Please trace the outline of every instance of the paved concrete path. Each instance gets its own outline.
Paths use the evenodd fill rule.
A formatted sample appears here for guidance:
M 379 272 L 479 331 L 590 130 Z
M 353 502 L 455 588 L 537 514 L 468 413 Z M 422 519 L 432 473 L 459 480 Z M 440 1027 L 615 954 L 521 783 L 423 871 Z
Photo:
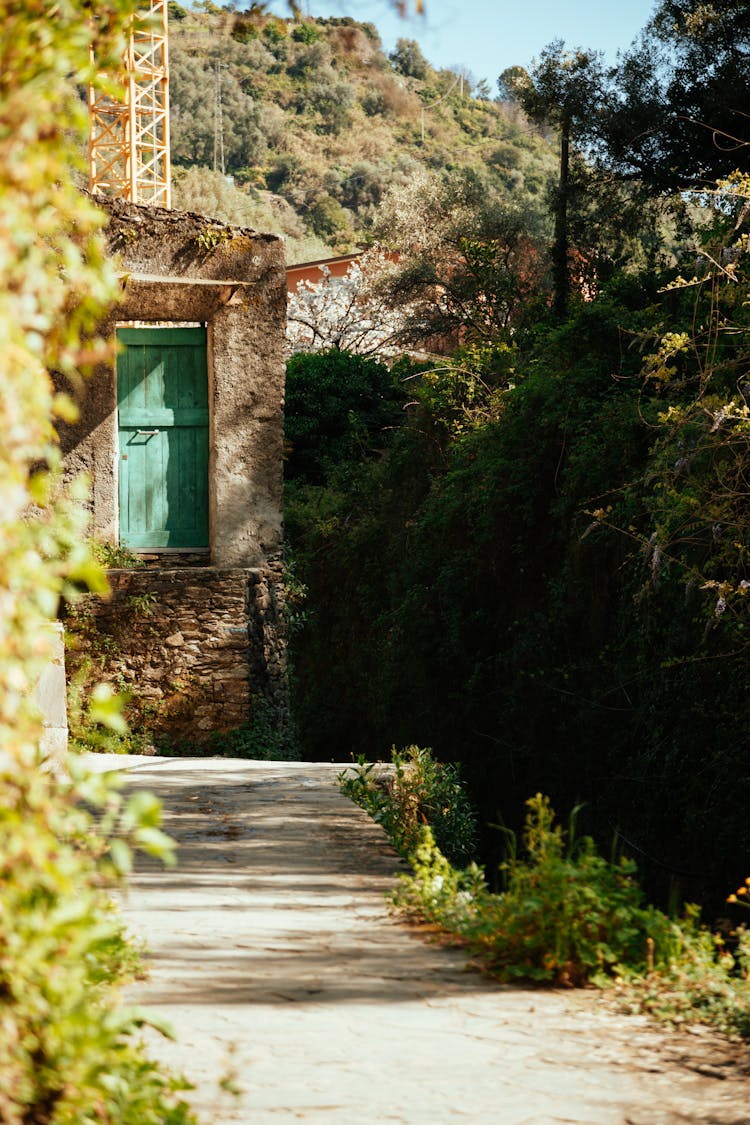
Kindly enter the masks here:
M 564 992 L 501 987 L 466 969 L 462 952 L 438 947 L 390 915 L 383 898 L 400 866 L 378 827 L 338 793 L 335 777 L 341 766 L 206 759 L 141 759 L 117 761 L 129 770 L 129 783 L 158 793 L 165 805 L 165 827 L 179 842 L 179 867 L 167 871 L 148 860 L 140 863 L 123 909 L 133 932 L 149 941 L 150 978 L 135 986 L 131 998 L 168 1018 L 179 1037 L 176 1044 L 154 1038 L 153 1051 L 197 1084 L 193 1100 L 206 1125 L 308 1121 L 321 1125 L 468 1122 L 501 1125 L 677 1125 L 750 1125 L 745 1056 L 709 1033 L 670 1035 L 639 1018 L 616 1014 L 595 992 Z M 242 1089 L 239 1098 L 219 1088 L 222 1077 Z

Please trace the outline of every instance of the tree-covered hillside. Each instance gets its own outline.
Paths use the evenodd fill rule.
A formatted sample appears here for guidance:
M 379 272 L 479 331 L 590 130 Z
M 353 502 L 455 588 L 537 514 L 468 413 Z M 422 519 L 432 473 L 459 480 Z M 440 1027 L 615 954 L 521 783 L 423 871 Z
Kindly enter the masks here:
M 519 107 L 492 100 L 484 84 L 474 89 L 469 76 L 432 68 L 415 42 L 403 39 L 389 58 L 384 52 L 375 26 L 350 19 L 279 19 L 257 11 L 245 14 L 206 5 L 207 10 L 193 11 L 170 5 L 172 134 L 176 205 L 235 222 L 287 235 L 289 262 L 308 260 L 350 250 L 370 240 L 376 210 L 388 188 L 409 183 L 420 166 L 438 173 L 471 171 L 492 195 L 540 214 L 556 159 L 542 132 L 529 125 Z

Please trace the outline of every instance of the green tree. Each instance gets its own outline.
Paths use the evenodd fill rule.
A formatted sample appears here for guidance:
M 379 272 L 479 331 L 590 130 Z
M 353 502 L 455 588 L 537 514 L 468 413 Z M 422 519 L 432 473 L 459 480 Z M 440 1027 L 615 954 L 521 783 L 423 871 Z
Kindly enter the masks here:
M 553 279 L 555 312 L 563 320 L 567 314 L 570 290 L 570 256 L 569 209 L 573 186 L 571 174 L 571 146 L 575 143 L 582 147 L 596 134 L 598 113 L 605 100 L 606 83 L 601 53 L 580 49 L 566 51 L 562 41 L 558 39 L 545 48 L 529 73 L 519 66 L 505 71 L 499 81 L 501 93 L 515 97 L 531 120 L 538 124 L 555 126 L 559 133 L 560 154 L 558 183 L 554 205 Z
M 170 64 L 172 156 L 176 165 L 202 164 L 210 167 L 214 165 L 215 144 L 219 140 L 215 109 L 217 97 L 221 95 L 221 139 L 223 143 L 224 170 L 229 173 L 261 163 L 267 155 L 263 109 L 258 101 L 243 90 L 240 80 L 225 60 L 225 50 L 216 50 L 211 59 L 198 60 L 188 55 L 175 43 Z
M 483 176 L 472 171 L 455 172 L 444 177 L 422 170 L 415 172 L 406 186 L 392 189 L 382 201 L 376 230 L 381 243 L 399 254 L 397 267 L 384 284 L 393 304 L 408 310 L 402 339 L 418 343 L 435 336 L 460 335 L 466 341 L 490 341 L 506 338 L 522 312 L 524 299 L 545 286 L 544 266 L 539 248 L 544 219 L 529 208 L 524 216 L 504 202 Z
M 622 176 L 640 180 L 659 192 L 669 192 L 694 187 L 711 187 L 716 179 L 730 174 L 736 169 L 750 172 L 750 147 L 748 143 L 747 97 L 750 86 L 750 10 L 745 0 L 661 0 L 640 38 L 620 61 L 614 75 L 618 99 L 605 118 L 602 137 L 605 155 Z
M 398 423 L 405 396 L 392 377 L 387 367 L 376 359 L 333 349 L 312 354 L 297 353 L 287 363 L 287 385 L 285 419 L 285 436 L 288 446 L 286 479 L 320 483 L 340 464 L 361 459 L 387 444 L 389 431 Z
M 351 224 L 346 212 L 339 203 L 328 194 L 320 195 L 310 208 L 306 217 L 310 229 L 320 238 L 333 245 L 347 240 L 347 236 L 351 238 Z
M 395 70 L 402 75 L 424 80 L 427 76 L 430 70 L 429 64 L 423 54 L 417 42 L 410 39 L 398 38 L 395 49 L 388 56 Z
M 310 106 L 320 115 L 320 130 L 336 136 L 349 125 L 352 109 L 356 102 L 356 93 L 350 84 L 343 80 L 338 80 L 333 70 L 318 72 L 315 80 L 308 86 L 306 99 Z

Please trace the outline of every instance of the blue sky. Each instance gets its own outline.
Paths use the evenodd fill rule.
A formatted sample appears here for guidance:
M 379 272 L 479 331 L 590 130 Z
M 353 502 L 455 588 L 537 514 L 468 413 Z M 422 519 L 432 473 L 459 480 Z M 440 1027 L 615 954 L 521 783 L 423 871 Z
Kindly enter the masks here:
M 604 50 L 607 61 L 614 61 L 618 49 L 626 48 L 645 24 L 655 7 L 655 0 L 424 0 L 428 11 L 424 17 L 414 15 L 402 20 L 395 14 L 389 0 L 301 0 L 302 10 L 314 16 L 350 16 L 358 20 L 372 22 L 377 26 L 387 51 L 392 49 L 398 37 L 416 39 L 429 61 L 437 67 L 463 66 L 469 69 L 476 79 L 488 78 L 495 93 L 495 79 L 509 65 L 526 65 L 553 39 L 562 38 L 569 47 L 587 47 Z M 288 15 L 289 10 L 285 0 L 272 0 L 269 9 L 279 14 Z M 410 0 L 409 9 L 414 12 L 414 0 Z

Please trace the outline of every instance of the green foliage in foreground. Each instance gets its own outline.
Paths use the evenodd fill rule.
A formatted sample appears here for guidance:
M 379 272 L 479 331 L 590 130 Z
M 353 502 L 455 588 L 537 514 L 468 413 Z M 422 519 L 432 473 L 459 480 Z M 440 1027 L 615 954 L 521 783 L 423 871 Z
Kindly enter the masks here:
M 612 862 L 599 855 L 591 837 L 574 837 L 574 814 L 567 834 L 557 822 L 548 798 L 538 794 L 527 801 L 522 855 L 517 850 L 515 836 L 508 831 L 508 853 L 502 868 L 505 888 L 501 894 L 489 891 L 482 869 L 473 863 L 463 870 L 451 865 L 436 841 L 436 833 L 426 817 L 416 822 L 411 809 L 426 809 L 420 802 L 420 776 L 434 765 L 429 751 L 410 747 L 409 756 L 419 767 L 411 772 L 398 764 L 398 784 L 377 785 L 372 766 L 361 762 L 355 771 L 341 775 L 342 791 L 378 819 L 412 867 L 413 874 L 401 877 L 393 902 L 411 918 L 438 925 L 467 947 L 482 966 L 504 981 L 523 980 L 566 986 L 615 984 L 625 1006 L 674 1022 L 706 1022 L 732 1033 L 750 1036 L 750 934 L 740 927 L 728 942 L 698 924 L 697 908 L 689 907 L 680 922 L 647 904 L 637 881 L 635 863 L 624 857 Z M 444 817 L 452 804 L 462 805 L 459 783 L 438 812 Z
M 488 896 L 471 935 L 490 967 L 508 978 L 521 977 L 580 985 L 603 974 L 620 975 L 626 970 L 644 971 L 648 966 L 649 939 L 662 952 L 667 950 L 668 921 L 662 913 L 643 904 L 643 895 L 637 883 L 635 863 L 624 858 L 611 863 L 599 855 L 591 838 L 574 839 L 572 829 L 566 842 L 561 826 L 555 823 L 549 799 L 538 794 L 527 802 L 523 858 L 516 855 L 514 835 L 509 855 L 502 867 L 506 888 L 504 894 Z
M 4 40 L 0 70 L 0 332 L 3 360 L 3 393 L 0 404 L 0 1119 L 6 1125 L 183 1125 L 195 1120 L 177 1092 L 183 1084 L 162 1074 L 137 1041 L 142 1015 L 120 1005 L 119 985 L 135 971 L 136 959 L 110 902 L 113 885 L 130 866 L 132 843 L 167 856 L 154 799 L 140 795 L 124 806 L 104 781 L 77 777 L 61 783 L 41 771 L 39 745 L 43 725 L 33 706 L 33 688 L 51 656 L 46 640 L 62 597 L 72 601 L 83 588 L 103 592 L 106 582 L 86 543 L 86 484 L 63 485 L 54 421 L 77 419 L 73 398 L 57 392 L 47 372 L 58 371 L 76 392 L 88 367 L 111 359 L 108 342 L 97 338 L 97 328 L 120 291 L 115 265 L 105 257 L 100 231 L 104 216 L 74 186 L 88 121 L 80 93 L 102 71 L 118 73 L 125 44 L 123 37 L 139 6 L 135 0 L 112 0 L 104 6 L 73 0 L 52 4 L 3 0 L 0 11 Z M 105 690 L 93 700 L 101 718 L 113 719 L 113 699 Z M 102 822 L 97 830 L 86 806 L 98 806 Z
M 179 1093 L 187 1084 L 160 1072 L 140 1046 L 138 1030 L 147 1020 L 138 1009 L 119 1004 L 118 986 L 137 973 L 139 957 L 126 938 L 110 892 L 131 865 L 134 845 L 170 862 L 172 847 L 159 828 L 159 803 L 150 794 L 137 794 L 125 803 L 109 778 L 82 775 L 60 784 L 48 774 L 6 774 L 0 781 L 0 884 L 3 890 L 0 917 L 0 1120 L 7 1125 L 79 1125 L 100 1120 L 125 1125 L 184 1125 L 195 1120 Z M 99 809 L 98 825 L 83 804 Z

